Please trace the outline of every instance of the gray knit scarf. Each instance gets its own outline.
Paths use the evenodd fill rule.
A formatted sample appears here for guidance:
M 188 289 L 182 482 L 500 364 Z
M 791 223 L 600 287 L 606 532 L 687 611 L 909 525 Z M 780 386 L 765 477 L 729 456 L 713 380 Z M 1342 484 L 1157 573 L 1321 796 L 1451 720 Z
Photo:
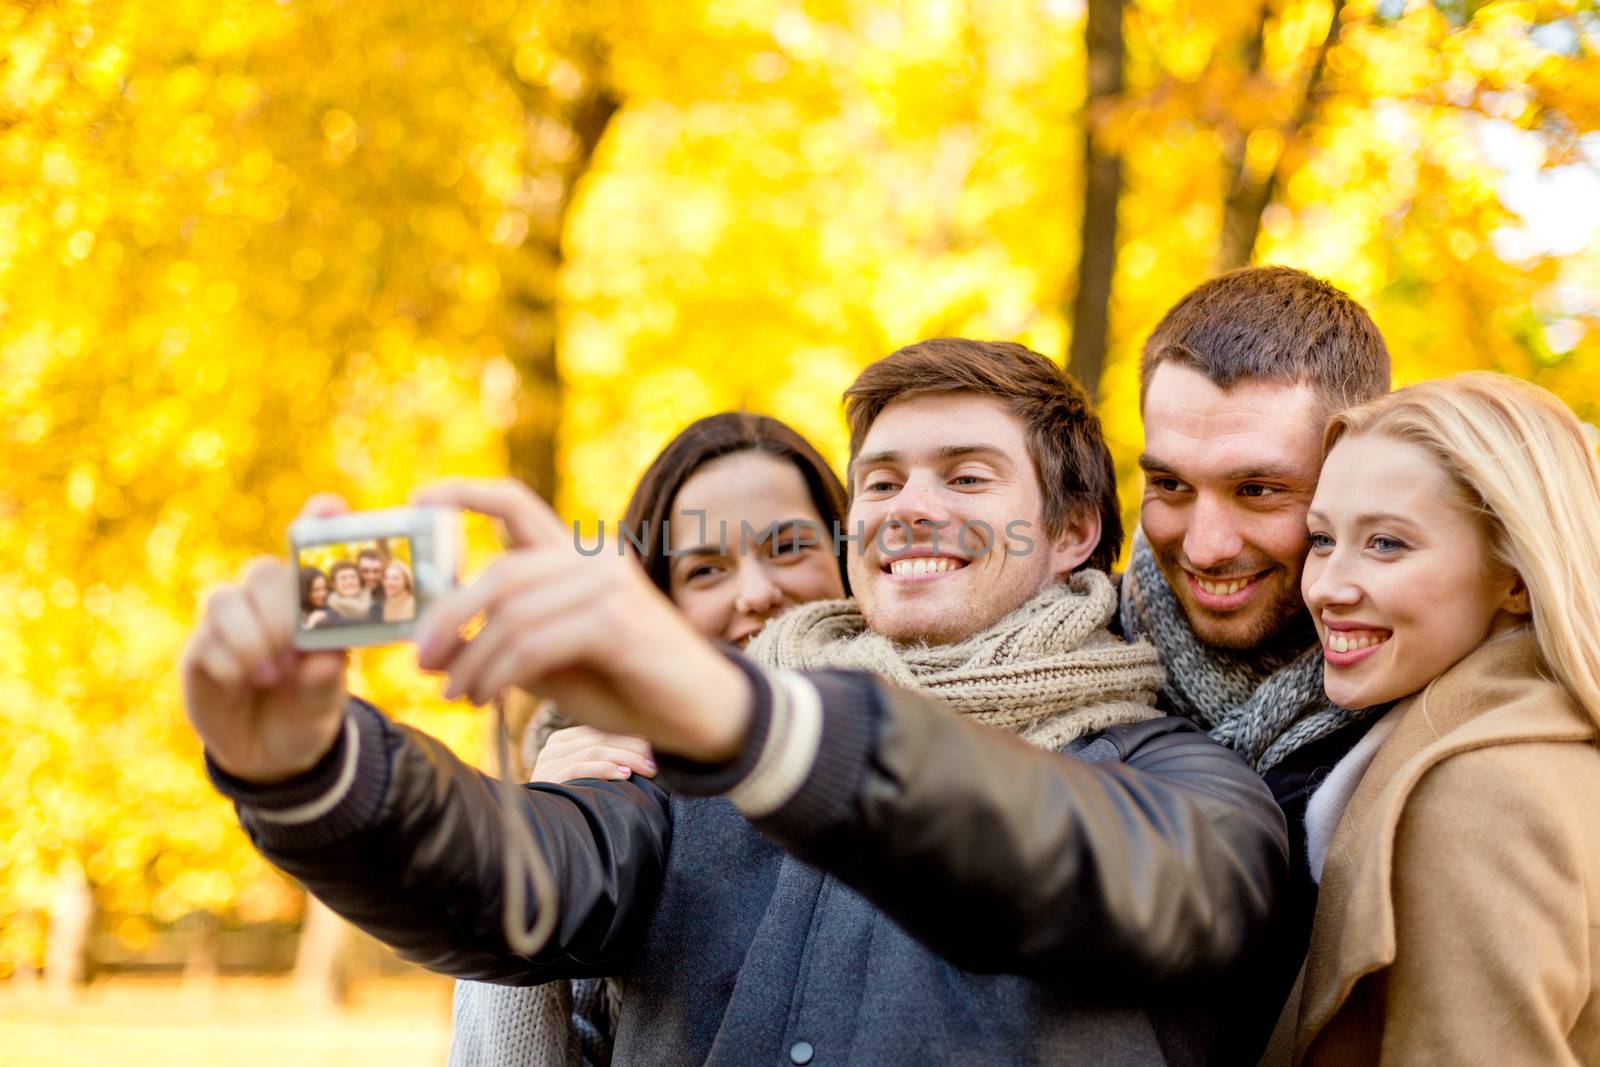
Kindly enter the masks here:
M 1323 656 L 1319 644 L 1280 652 L 1232 651 L 1205 646 L 1197 638 L 1159 568 L 1141 529 L 1135 534 L 1129 571 L 1123 576 L 1121 614 L 1123 633 L 1130 639 L 1148 637 L 1153 640 L 1168 673 L 1161 693 L 1173 711 L 1206 728 L 1212 738 L 1237 752 L 1260 773 L 1265 773 L 1295 751 L 1369 715 L 1375 709 L 1347 710 L 1328 701 L 1323 686 Z
M 1114 725 L 1142 721 L 1161 714 L 1152 706 L 1163 676 L 1155 648 L 1147 641 L 1123 642 L 1107 629 L 1116 611 L 1116 590 L 1103 572 L 1088 569 L 1072 575 L 1069 583 L 1052 583 L 1021 607 L 987 629 L 949 646 L 900 645 L 869 631 L 854 600 L 818 601 L 792 609 L 767 624 L 745 651 L 752 660 L 767 666 L 793 670 L 848 669 L 869 671 L 896 685 L 931 695 L 976 721 L 1015 733 L 1040 748 L 1059 750 L 1080 736 L 1096 733 Z

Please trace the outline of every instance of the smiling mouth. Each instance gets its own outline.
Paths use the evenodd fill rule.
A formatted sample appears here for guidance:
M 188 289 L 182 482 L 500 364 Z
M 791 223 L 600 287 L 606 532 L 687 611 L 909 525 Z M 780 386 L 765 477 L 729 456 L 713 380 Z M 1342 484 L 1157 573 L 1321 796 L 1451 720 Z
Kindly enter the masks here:
M 1205 593 L 1214 596 L 1227 596 L 1238 592 L 1255 580 L 1254 576 L 1223 581 L 1209 580 L 1196 576 L 1195 581 Z
M 1222 579 L 1205 578 L 1185 569 L 1185 576 L 1192 594 L 1202 607 L 1210 610 L 1224 612 L 1238 609 L 1250 601 L 1256 589 L 1269 571 L 1264 571 L 1245 576 Z
M 1337 653 L 1351 653 L 1373 648 L 1386 642 L 1392 634 L 1388 630 L 1333 630 L 1329 629 L 1324 644 L 1328 650 Z
M 896 577 L 915 577 L 947 573 L 964 568 L 968 564 L 968 560 L 939 556 L 918 556 L 891 560 L 882 569 Z

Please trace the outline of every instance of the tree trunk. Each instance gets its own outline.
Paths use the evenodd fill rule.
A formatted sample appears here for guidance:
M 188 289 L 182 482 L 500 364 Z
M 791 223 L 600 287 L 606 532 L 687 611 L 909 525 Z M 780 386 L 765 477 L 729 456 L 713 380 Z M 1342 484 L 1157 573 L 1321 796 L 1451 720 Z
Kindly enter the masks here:
M 307 895 L 301 934 L 299 938 L 293 975 L 293 983 L 298 997 L 310 1007 L 332 1009 L 343 1006 L 348 996 L 348 955 L 351 943 L 350 928 L 344 920 L 316 898 Z
M 75 863 L 68 863 L 58 872 L 52 895 L 46 941 L 45 974 L 47 989 L 52 996 L 62 999 L 73 998 L 87 977 L 87 950 L 95 909 L 93 893 L 81 867 Z
M 1087 91 L 1084 112 L 1084 195 L 1080 257 L 1072 315 L 1073 325 L 1068 367 L 1092 397 L 1097 395 L 1108 348 L 1109 308 L 1116 261 L 1117 209 L 1121 186 L 1121 158 L 1106 150 L 1096 138 L 1096 128 L 1105 111 L 1122 91 L 1124 46 L 1122 27 L 1123 0 L 1089 0 L 1086 19 Z
M 1291 147 L 1314 118 L 1326 91 L 1325 83 L 1327 54 L 1339 41 L 1345 0 L 1334 0 L 1330 28 L 1318 50 L 1297 107 L 1288 122 L 1278 131 L 1281 138 L 1276 155 L 1266 167 L 1251 164 L 1247 151 L 1248 137 L 1241 136 L 1229 162 L 1231 178 L 1218 250 L 1217 267 L 1220 272 L 1248 265 L 1252 261 L 1264 213 L 1286 179 L 1284 161 Z M 1251 55 L 1252 74 L 1259 73 L 1262 47 L 1267 11 L 1263 8 L 1261 25 Z
M 533 229 L 523 251 L 541 260 L 540 276 L 546 281 L 518 294 L 513 302 L 517 309 L 508 325 L 508 355 L 519 376 L 515 418 L 507 434 L 509 472 L 549 501 L 558 490 L 557 437 L 561 404 L 561 387 L 557 354 L 558 322 L 558 280 L 563 261 L 562 241 L 575 187 L 589 169 L 595 151 L 621 102 L 603 86 L 599 58 L 586 74 L 593 91 L 569 111 L 568 120 L 578 148 L 561 167 L 561 198 L 548 222 Z

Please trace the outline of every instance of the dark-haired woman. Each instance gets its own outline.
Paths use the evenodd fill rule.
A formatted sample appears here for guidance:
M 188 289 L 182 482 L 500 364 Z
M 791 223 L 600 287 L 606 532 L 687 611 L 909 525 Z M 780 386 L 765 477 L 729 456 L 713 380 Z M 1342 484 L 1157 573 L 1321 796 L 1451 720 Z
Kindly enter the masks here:
M 834 552 L 834 531 L 842 529 L 847 502 L 843 485 L 814 447 L 793 429 L 769 416 L 724 412 L 692 423 L 667 445 L 647 469 L 630 500 L 623 522 L 649 576 L 703 635 L 744 645 L 772 618 L 791 606 L 848 595 L 844 557 Z M 461 981 L 457 986 L 451 1067 L 491 1064 L 585 1065 L 608 1060 L 615 1000 L 601 979 L 510 988 Z M 551 782 L 656 774 L 649 746 L 640 739 L 606 734 L 586 726 L 568 727 L 548 706 L 530 728 L 527 747 L 536 758 L 533 780 Z M 607 530 L 604 551 L 617 551 L 619 531 Z
M 327 615 L 327 601 L 330 590 L 328 578 L 318 567 L 302 566 L 299 575 L 299 586 L 302 627 L 309 629 L 315 627 Z

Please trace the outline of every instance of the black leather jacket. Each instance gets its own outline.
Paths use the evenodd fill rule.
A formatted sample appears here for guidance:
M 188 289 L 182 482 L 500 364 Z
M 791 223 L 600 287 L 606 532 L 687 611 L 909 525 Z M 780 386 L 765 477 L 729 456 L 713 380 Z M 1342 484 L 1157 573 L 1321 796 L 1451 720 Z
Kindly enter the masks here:
M 552 943 L 533 959 L 512 953 L 501 930 L 503 837 L 493 782 L 430 739 L 353 700 L 341 741 L 316 768 L 291 783 L 260 789 L 211 770 L 261 851 L 343 915 L 420 964 L 458 977 L 516 983 L 605 974 L 627 976 L 615 1062 L 767 1062 L 804 1044 L 818 1062 L 1042 1062 L 1065 1058 L 1134 1063 L 1232 1059 L 1265 1035 L 1278 1002 L 1248 1019 L 1287 873 L 1284 817 L 1259 776 L 1185 720 L 1164 717 L 1081 740 L 1065 758 L 958 717 L 930 698 L 894 689 L 869 676 L 832 672 L 808 676 L 821 702 L 822 737 L 798 790 L 753 825 L 718 795 L 751 778 L 772 730 L 772 691 L 764 673 L 746 665 L 757 688 L 755 721 L 744 754 L 729 766 L 707 767 L 661 758 L 671 795 L 648 780 L 527 786 L 524 811 L 557 878 L 561 914 Z M 820 963 L 879 972 L 810 986 L 803 976 Z M 834 1010 L 807 1013 L 852 980 L 855 992 Z M 924 1046 L 930 1014 L 941 1018 L 938 1040 Z M 744 983 L 756 967 L 775 976 Z

